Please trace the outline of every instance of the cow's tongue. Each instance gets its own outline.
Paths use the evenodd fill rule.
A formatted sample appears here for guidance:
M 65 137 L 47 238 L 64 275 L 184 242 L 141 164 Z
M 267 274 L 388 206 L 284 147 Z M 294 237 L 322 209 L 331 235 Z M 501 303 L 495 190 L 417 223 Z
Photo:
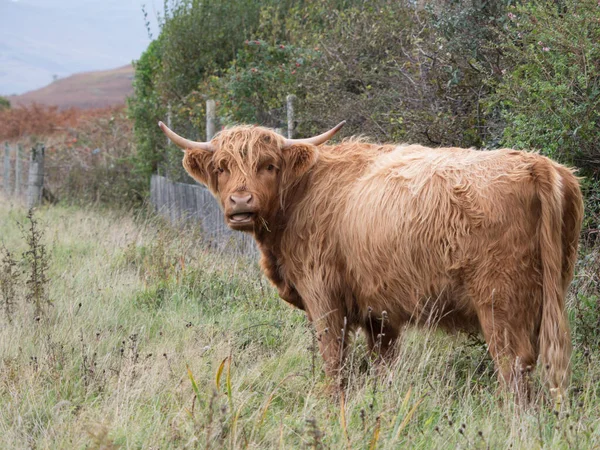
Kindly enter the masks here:
M 252 213 L 238 213 L 240 214 L 235 214 L 231 216 L 231 220 L 235 222 L 240 222 L 245 221 L 250 219 L 252 215 Z

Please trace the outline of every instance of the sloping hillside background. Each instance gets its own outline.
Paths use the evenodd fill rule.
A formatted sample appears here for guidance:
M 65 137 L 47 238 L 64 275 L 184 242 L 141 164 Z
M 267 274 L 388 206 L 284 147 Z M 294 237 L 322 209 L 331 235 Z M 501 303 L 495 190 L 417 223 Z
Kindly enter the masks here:
M 163 0 L 0 0 L 0 96 L 19 95 L 49 84 L 54 77 L 63 78 L 76 73 L 109 69 L 123 66 L 138 58 L 150 41 L 148 29 L 156 35 L 157 11 L 162 10 Z M 144 4 L 147 16 L 141 11 Z
M 132 83 L 134 75 L 134 69 L 130 64 L 113 70 L 97 71 L 76 74 L 62 79 L 58 79 L 45 87 L 16 96 L 7 97 L 14 107 L 31 105 L 35 103 L 43 105 L 56 106 L 60 109 L 74 108 L 89 109 L 120 105 L 124 104 L 127 97 L 133 93 Z

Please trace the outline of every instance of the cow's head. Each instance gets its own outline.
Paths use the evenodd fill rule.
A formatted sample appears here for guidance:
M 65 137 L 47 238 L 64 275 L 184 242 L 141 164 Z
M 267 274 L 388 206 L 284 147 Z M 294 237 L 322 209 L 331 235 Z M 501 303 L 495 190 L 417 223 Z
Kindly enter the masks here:
M 341 123 L 324 134 L 306 139 L 287 139 L 268 128 L 253 126 L 236 126 L 222 131 L 209 142 L 194 142 L 177 135 L 160 121 L 159 126 L 171 141 L 184 150 L 183 165 L 187 172 L 195 179 L 208 187 L 221 204 L 228 225 L 235 230 L 252 231 L 263 227 L 268 229 L 269 225 L 281 202 L 281 193 L 288 189 L 315 164 L 318 158 L 317 146 L 329 140 L 346 122 Z

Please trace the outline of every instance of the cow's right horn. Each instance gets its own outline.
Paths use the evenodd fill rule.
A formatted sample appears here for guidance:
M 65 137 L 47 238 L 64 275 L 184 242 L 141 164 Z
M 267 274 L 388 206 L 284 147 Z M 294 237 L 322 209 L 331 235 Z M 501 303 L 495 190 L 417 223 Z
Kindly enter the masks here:
M 309 138 L 301 139 L 285 139 L 284 149 L 295 144 L 311 144 L 317 146 L 322 144 L 329 140 L 345 125 L 346 121 L 344 120 L 333 128 L 326 132 L 320 135 Z
M 161 121 L 159 121 L 158 125 L 167 137 L 175 144 L 183 150 L 190 149 L 196 149 L 209 151 L 213 152 L 215 150 L 210 142 L 198 142 L 189 140 L 180 136 L 173 131 L 168 127 Z

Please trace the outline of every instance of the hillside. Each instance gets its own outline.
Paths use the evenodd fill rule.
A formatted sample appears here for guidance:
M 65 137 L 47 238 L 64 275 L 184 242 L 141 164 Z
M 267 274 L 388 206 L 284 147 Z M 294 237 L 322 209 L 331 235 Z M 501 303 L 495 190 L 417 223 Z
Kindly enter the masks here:
M 19 95 L 50 83 L 55 75 L 61 78 L 86 71 L 103 70 L 122 66 L 133 60 L 138 59 L 151 40 L 148 29 L 156 36 L 156 18 L 162 12 L 163 2 L 158 0 L 51 0 L 0 0 L 0 96 Z M 141 11 L 144 4 L 147 16 Z
M 81 73 L 57 80 L 42 88 L 19 95 L 8 97 L 13 106 L 28 105 L 35 103 L 47 105 L 55 105 L 62 109 L 73 107 L 86 109 L 106 107 L 124 103 L 126 97 L 133 92 L 132 83 L 134 71 L 130 64 L 116 69 Z

